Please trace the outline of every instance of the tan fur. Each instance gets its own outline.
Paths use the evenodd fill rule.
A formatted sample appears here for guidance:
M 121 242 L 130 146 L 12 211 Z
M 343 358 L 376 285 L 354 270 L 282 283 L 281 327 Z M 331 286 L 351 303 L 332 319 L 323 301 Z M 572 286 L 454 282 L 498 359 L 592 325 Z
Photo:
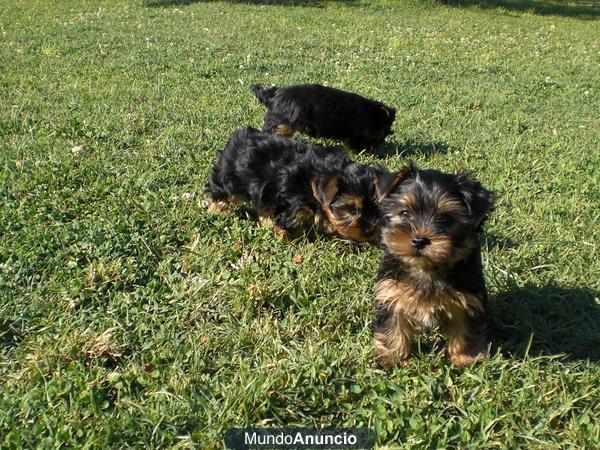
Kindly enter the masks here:
M 283 123 L 276 126 L 275 130 L 275 134 L 281 136 L 287 137 L 291 137 L 295 134 L 296 130 L 289 124 L 285 123 Z
M 412 255 L 414 251 L 411 242 L 412 232 L 404 228 L 396 227 L 389 229 L 385 229 L 382 235 L 383 241 L 386 247 L 390 249 L 395 254 L 402 257 L 407 257 Z
M 279 227 L 275 226 L 274 229 L 275 229 L 275 233 L 282 239 L 286 240 L 290 239 L 290 237 L 289 233 L 285 230 Z
M 353 207 L 357 210 L 361 210 L 363 206 L 364 201 L 362 197 L 348 194 L 344 194 L 334 203 L 338 209 L 344 209 L 349 207 Z
M 315 226 L 318 231 L 324 233 L 329 234 L 333 234 L 335 233 L 335 229 L 331 223 L 324 217 L 320 215 L 315 215 Z
M 226 211 L 233 205 L 240 202 L 239 197 L 231 196 L 224 200 L 213 201 L 209 204 L 207 208 L 207 212 L 212 213 L 221 213 Z
M 411 211 L 416 211 L 419 207 L 419 203 L 420 201 L 417 195 L 414 192 L 410 191 L 401 196 L 395 195 L 394 198 L 398 211 L 400 211 L 403 209 L 407 209 Z
M 444 328 L 444 332 L 447 336 L 447 350 L 449 358 L 453 365 L 459 368 L 476 361 L 487 359 L 487 353 L 472 353 L 469 348 L 467 340 L 468 336 L 465 321 L 466 315 L 464 310 L 455 311 L 454 320 L 450 321 Z
M 395 321 L 393 329 L 389 332 L 375 333 L 374 338 L 374 343 L 377 359 L 381 366 L 386 368 L 404 364 L 410 357 L 411 342 L 413 334 L 413 330 L 409 322 L 404 321 L 401 316 L 394 316 Z
M 397 308 L 397 296 L 407 294 L 406 292 L 402 293 L 399 289 L 398 283 L 390 279 L 386 279 L 376 284 L 375 289 L 375 297 L 378 305 L 388 310 L 392 315 L 392 320 L 391 327 L 386 329 L 381 332 L 376 332 L 374 336 L 374 342 L 378 360 L 383 367 L 391 367 L 410 357 L 410 351 L 411 341 L 414 331 L 414 327 L 406 315 L 398 313 Z
M 207 208 L 207 212 L 212 213 L 222 213 L 229 209 L 229 203 L 228 203 L 224 201 L 218 201 L 216 202 L 212 202 L 209 204 Z
M 449 237 L 445 235 L 441 235 L 435 234 L 428 230 L 428 232 L 421 235 L 430 239 L 431 243 L 423 249 L 423 255 L 435 264 L 442 264 L 450 258 L 453 253 L 454 247 Z
M 340 236 L 354 240 L 354 241 L 363 242 L 367 240 L 360 224 L 360 216 L 363 205 L 363 199 L 358 196 L 344 194 L 335 202 L 336 212 L 332 211 L 330 203 L 322 206 L 326 217 L 331 226 Z
M 304 207 L 298 212 L 294 218 L 293 223 L 294 227 L 303 228 L 315 224 L 315 214 L 313 210 L 307 207 Z
M 314 225 L 318 227 L 320 224 L 318 219 L 314 212 L 309 207 L 304 207 L 297 213 L 292 222 L 292 227 L 299 229 L 303 229 Z M 277 226 L 271 218 L 271 223 L 273 224 L 276 234 L 281 238 L 285 240 L 292 240 L 298 237 L 298 234 L 292 233 Z M 260 214 L 258 219 L 261 219 Z
M 460 202 L 456 199 L 452 197 L 448 196 L 444 196 L 439 201 L 436 206 L 436 210 L 438 214 L 450 214 L 455 213 L 461 211 L 463 207 Z
M 314 178 L 311 182 L 311 186 L 313 195 L 318 202 L 323 206 L 329 206 L 334 197 L 338 191 L 339 184 L 340 174 L 335 175 L 335 176 L 327 178 Z M 320 187 L 322 183 L 324 186 Z
M 452 362 L 459 367 L 469 358 L 474 359 L 480 356 L 468 356 L 467 351 L 466 316 L 483 311 L 483 306 L 480 299 L 467 293 L 448 288 L 441 292 L 429 297 L 421 296 L 415 286 L 414 280 L 408 275 L 401 280 L 385 279 L 378 282 L 375 286 L 375 298 L 379 308 L 385 308 L 391 315 L 391 328 L 375 334 L 375 347 L 379 358 L 384 366 L 392 365 L 407 358 L 410 350 L 410 340 L 415 331 L 421 329 L 443 324 L 443 330 L 448 338 L 448 352 Z M 429 276 L 424 273 L 420 276 Z
M 259 221 L 263 224 L 270 226 L 274 226 L 274 218 L 272 213 L 267 211 L 258 211 L 257 214 Z
M 314 197 L 318 200 L 322 207 L 324 212 L 324 219 L 321 224 L 326 232 L 333 234 L 336 233 L 342 237 L 360 242 L 364 242 L 368 240 L 364 235 L 360 222 L 360 216 L 363 206 L 363 198 L 358 196 L 343 194 L 336 200 L 334 204 L 336 212 L 333 211 L 331 203 L 338 191 L 339 176 L 334 176 L 326 182 L 325 186 L 319 189 L 319 181 L 316 177 L 311 183 Z
M 418 267 L 424 270 L 429 270 L 438 265 L 442 265 L 451 266 L 457 262 L 465 259 L 470 256 L 472 252 L 476 247 L 476 243 L 471 240 L 466 240 L 461 247 L 454 246 L 451 240 L 447 235 L 437 234 L 432 230 L 425 227 L 420 227 L 415 230 L 410 230 L 399 227 L 394 227 L 383 230 L 382 236 L 384 244 L 395 254 L 403 259 L 408 265 Z M 411 239 L 416 236 L 420 236 L 430 239 L 430 244 L 418 251 L 412 246 Z
M 408 173 L 408 167 L 406 167 L 401 170 L 395 173 L 393 181 L 390 183 L 384 183 L 383 187 L 381 181 L 378 177 L 375 181 L 375 185 L 377 196 L 377 201 L 381 203 L 406 177 Z

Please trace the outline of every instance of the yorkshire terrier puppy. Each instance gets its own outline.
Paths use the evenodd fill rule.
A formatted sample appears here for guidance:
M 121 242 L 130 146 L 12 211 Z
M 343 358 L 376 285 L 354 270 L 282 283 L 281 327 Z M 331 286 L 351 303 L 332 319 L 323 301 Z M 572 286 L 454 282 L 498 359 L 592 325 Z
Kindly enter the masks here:
M 392 134 L 391 128 L 395 118 L 396 110 L 380 102 L 365 98 L 357 94 L 315 84 L 301 84 L 284 87 L 275 87 L 264 89 L 258 85 L 252 86 L 252 90 L 257 99 L 268 108 L 264 120 L 263 132 L 286 136 L 292 136 L 297 130 L 310 136 L 341 140 L 348 150 L 358 151 L 364 149 L 371 150 L 385 140 L 386 136 Z
M 448 174 L 433 170 L 420 170 L 412 162 L 397 174 L 386 174 L 378 179 L 379 189 L 386 196 L 381 205 L 382 223 L 381 239 L 384 249 L 384 257 L 374 290 L 375 304 L 374 342 L 378 360 L 382 366 L 389 367 L 406 362 L 410 355 L 412 337 L 417 332 L 438 326 L 447 338 L 447 353 L 454 366 L 461 367 L 478 359 L 485 359 L 488 354 L 488 337 L 489 315 L 487 296 L 483 275 L 479 236 L 483 224 L 494 205 L 495 195 L 465 173 Z
M 244 128 L 233 133 L 224 149 L 219 153 L 205 190 L 211 200 L 209 211 L 223 211 L 235 202 L 244 201 L 252 203 L 261 221 L 273 221 L 280 236 L 292 238 L 309 229 L 337 235 L 355 241 L 376 243 L 379 237 L 379 210 L 375 180 L 387 172 L 384 168 L 369 166 L 352 162 L 341 148 L 327 149 L 301 141 L 267 134 L 251 128 Z

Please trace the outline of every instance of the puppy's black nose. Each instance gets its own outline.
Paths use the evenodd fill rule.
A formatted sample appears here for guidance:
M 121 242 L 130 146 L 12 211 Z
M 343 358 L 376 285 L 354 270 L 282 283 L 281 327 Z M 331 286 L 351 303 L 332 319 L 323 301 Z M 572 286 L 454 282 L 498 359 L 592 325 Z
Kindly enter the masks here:
M 432 242 L 426 237 L 418 236 L 412 238 L 411 242 L 414 248 L 419 249 L 419 250 L 430 244 Z

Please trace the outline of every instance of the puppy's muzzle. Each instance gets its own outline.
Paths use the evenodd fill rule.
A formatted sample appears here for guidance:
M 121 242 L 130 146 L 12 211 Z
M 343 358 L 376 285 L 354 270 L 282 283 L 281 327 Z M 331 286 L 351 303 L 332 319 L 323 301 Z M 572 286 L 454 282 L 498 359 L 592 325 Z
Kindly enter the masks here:
M 416 236 L 411 239 L 411 243 L 413 247 L 417 250 L 421 250 L 431 243 L 430 239 L 426 237 L 420 236 Z

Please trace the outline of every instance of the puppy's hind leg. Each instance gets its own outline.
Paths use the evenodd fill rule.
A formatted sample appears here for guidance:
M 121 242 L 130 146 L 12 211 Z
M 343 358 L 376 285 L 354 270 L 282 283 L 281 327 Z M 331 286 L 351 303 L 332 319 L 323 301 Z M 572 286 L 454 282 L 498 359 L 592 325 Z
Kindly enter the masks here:
M 279 209 L 275 217 L 275 226 L 277 234 L 284 238 L 291 240 L 295 239 L 302 235 L 303 232 L 313 227 L 315 223 L 315 212 L 305 205 L 299 205 L 295 207 L 289 206 L 284 209 Z
M 444 327 L 444 331 L 447 336 L 448 342 L 447 353 L 454 367 L 461 368 L 476 361 L 486 360 L 489 356 L 488 351 L 488 327 L 487 318 L 483 313 L 474 318 L 469 316 L 465 312 L 455 313 L 452 320 Z
M 343 140 L 343 144 L 347 152 L 357 153 L 365 149 L 366 145 L 361 141 L 357 139 L 353 138 L 347 138 Z
M 296 130 L 292 125 L 285 121 L 285 119 L 279 115 L 268 111 L 265 115 L 262 131 L 268 133 L 288 137 L 292 137 Z

